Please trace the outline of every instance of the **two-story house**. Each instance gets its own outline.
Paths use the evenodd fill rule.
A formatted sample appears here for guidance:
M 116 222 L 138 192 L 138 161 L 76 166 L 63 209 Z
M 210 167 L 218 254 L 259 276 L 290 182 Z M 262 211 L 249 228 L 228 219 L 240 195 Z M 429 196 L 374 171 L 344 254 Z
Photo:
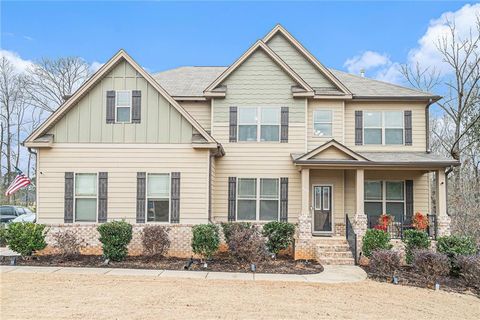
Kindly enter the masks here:
M 24 145 L 37 151 L 37 204 L 38 222 L 51 225 L 53 230 L 72 229 L 86 240 L 92 250 L 98 250 L 96 224 L 115 219 L 124 219 L 134 224 L 134 239 L 130 249 L 134 252 L 139 248 L 139 233 L 146 224 L 159 223 L 169 225 L 172 241 L 171 255 L 190 255 L 191 226 L 195 224 L 228 221 L 248 221 L 259 223 L 275 220 L 299 223 L 294 252 L 297 258 L 316 258 L 326 262 L 343 262 L 322 255 L 322 245 L 333 239 L 345 239 L 346 223 L 350 223 L 359 237 L 366 231 L 368 220 L 386 212 L 399 221 L 407 221 L 415 212 L 434 213 L 439 234 L 449 233 L 449 219 L 446 212 L 446 168 L 459 163 L 430 153 L 428 143 L 429 106 L 440 98 L 435 95 L 326 68 L 279 24 L 228 67 L 182 67 L 150 75 L 122 49 L 106 63 L 39 127 L 25 141 Z M 434 172 L 436 184 L 431 189 L 428 176 Z M 433 190 L 437 198 L 433 209 L 429 198 Z

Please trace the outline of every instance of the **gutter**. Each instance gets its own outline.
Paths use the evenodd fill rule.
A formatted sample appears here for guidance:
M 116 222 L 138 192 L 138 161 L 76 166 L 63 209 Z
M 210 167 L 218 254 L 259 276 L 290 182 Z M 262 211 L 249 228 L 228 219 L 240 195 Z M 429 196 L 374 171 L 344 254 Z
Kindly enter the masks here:
M 349 160 L 345 161 L 331 160 L 333 161 L 323 160 L 293 160 L 294 164 L 299 165 L 318 165 L 325 164 L 323 165 L 358 166 L 384 166 L 407 167 L 414 167 L 412 166 L 421 167 L 427 167 L 425 168 L 434 167 L 449 167 L 458 166 L 461 164 L 455 160 L 450 161 L 426 162 L 384 162 L 362 161 L 351 161 Z

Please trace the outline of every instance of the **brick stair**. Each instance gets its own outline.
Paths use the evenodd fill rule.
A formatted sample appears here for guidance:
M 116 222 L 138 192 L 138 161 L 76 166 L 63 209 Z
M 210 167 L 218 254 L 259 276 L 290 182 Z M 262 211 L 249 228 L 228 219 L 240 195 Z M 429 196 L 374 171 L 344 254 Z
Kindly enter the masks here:
M 342 237 L 332 237 L 328 238 L 327 237 L 323 238 L 320 238 L 317 240 L 315 253 L 317 261 L 323 264 L 330 265 L 354 265 L 354 260 L 353 255 L 346 240 Z

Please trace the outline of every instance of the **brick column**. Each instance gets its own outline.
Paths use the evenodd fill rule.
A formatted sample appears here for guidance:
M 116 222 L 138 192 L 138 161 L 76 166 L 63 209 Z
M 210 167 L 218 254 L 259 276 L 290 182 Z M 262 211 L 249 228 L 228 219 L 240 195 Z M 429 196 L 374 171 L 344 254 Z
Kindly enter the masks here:
M 356 210 L 353 225 L 355 232 L 360 240 L 365 233 L 367 228 L 367 217 L 364 211 L 364 169 L 357 169 L 356 172 Z
M 440 169 L 436 171 L 436 208 L 437 228 L 438 236 L 443 236 L 450 235 L 450 228 L 451 220 L 447 213 L 447 206 L 446 201 L 447 197 L 446 182 L 446 177 L 444 169 Z

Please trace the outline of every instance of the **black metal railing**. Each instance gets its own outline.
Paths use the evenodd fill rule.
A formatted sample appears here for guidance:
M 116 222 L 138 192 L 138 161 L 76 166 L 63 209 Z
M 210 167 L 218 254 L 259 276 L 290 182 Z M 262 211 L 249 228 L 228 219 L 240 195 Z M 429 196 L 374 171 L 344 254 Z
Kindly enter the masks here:
M 346 223 L 345 222 L 346 230 L 346 239 L 354 258 L 355 264 L 356 266 L 358 261 L 357 250 L 357 236 L 355 232 L 348 216 L 348 214 L 345 215 Z
M 411 219 L 404 219 L 404 217 L 400 217 L 400 219 L 395 219 L 388 224 L 384 230 L 389 233 L 391 239 L 404 239 L 404 232 L 407 230 L 414 229 Z M 426 230 L 428 234 L 432 239 L 436 239 L 437 231 L 437 224 L 436 215 L 432 215 L 428 214 L 427 216 L 429 223 L 428 229 Z M 367 218 L 368 228 L 370 229 L 383 227 L 379 222 L 380 216 L 368 215 Z

